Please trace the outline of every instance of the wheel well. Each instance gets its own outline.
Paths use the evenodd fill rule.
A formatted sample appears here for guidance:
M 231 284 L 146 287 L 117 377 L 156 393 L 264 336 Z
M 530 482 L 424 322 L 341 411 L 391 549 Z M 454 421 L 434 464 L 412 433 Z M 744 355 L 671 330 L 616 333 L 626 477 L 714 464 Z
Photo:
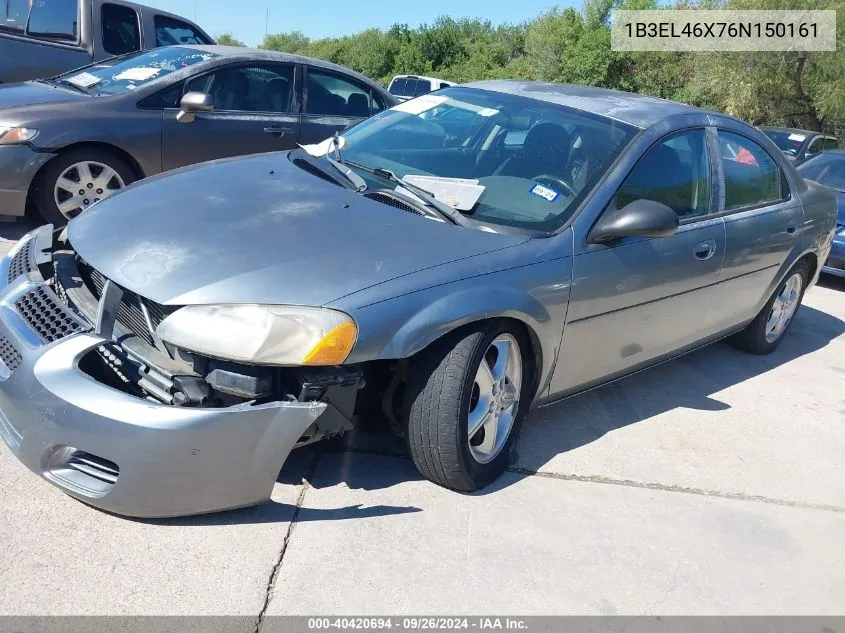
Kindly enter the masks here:
M 532 401 L 536 395 L 538 388 L 543 365 L 543 353 L 539 338 L 534 330 L 525 322 L 513 317 L 492 317 L 494 318 L 484 319 L 469 322 L 455 329 L 445 333 L 430 343 L 426 348 L 434 344 L 445 336 L 453 334 L 466 328 L 472 328 L 484 323 L 495 322 L 506 324 L 521 332 L 531 346 L 531 353 L 526 355 L 526 359 L 530 361 L 531 383 L 531 388 L 530 392 Z
M 799 262 L 804 261 L 808 264 L 810 271 L 810 275 L 808 281 L 811 281 L 814 277 L 818 267 L 818 259 L 816 254 L 812 253 L 807 253 L 798 260 Z
M 28 214 L 33 208 L 32 199 L 32 195 L 42 173 L 57 157 L 82 148 L 94 148 L 111 153 L 125 162 L 131 168 L 136 179 L 141 179 L 145 177 L 143 170 L 137 160 L 130 154 L 124 150 L 116 146 L 103 142 L 81 142 L 61 148 L 55 152 L 56 156 L 41 166 L 33 178 L 30 184 L 27 196 L 27 210 Z

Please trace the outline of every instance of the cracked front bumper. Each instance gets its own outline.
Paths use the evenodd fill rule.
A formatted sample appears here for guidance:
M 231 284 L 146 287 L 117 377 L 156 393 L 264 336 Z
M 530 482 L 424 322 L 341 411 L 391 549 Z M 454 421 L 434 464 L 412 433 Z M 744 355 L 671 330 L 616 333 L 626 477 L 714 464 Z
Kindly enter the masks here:
M 140 517 L 163 517 L 204 513 L 258 504 L 268 499 L 283 462 L 304 432 L 327 409 L 325 403 L 276 402 L 254 406 L 246 404 L 225 408 L 179 408 L 138 398 L 100 383 L 80 370 L 79 360 L 103 343 L 103 339 L 86 332 L 69 335 L 48 344 L 20 314 L 16 301 L 37 287 L 51 293 L 47 287 L 23 274 L 0 292 L 0 435 L 18 459 L 32 471 L 86 503 L 117 514 Z M 8 279 L 10 262 L 20 244 L 0 264 L 0 282 Z

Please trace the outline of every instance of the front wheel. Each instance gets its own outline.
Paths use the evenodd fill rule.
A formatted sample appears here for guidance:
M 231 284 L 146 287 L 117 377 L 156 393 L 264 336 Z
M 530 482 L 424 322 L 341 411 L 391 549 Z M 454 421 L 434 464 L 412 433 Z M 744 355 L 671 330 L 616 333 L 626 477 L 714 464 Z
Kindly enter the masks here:
M 408 447 L 418 471 L 428 479 L 445 487 L 462 491 L 478 490 L 495 480 L 507 468 L 528 403 L 531 363 L 526 361 L 530 348 L 522 333 L 511 325 L 492 322 L 462 330 L 435 343 L 412 360 L 405 397 Z
M 729 339 L 730 343 L 739 348 L 755 354 L 767 354 L 773 352 L 781 342 L 791 327 L 810 278 L 810 270 L 807 262 L 801 261 L 792 268 L 755 319 L 743 330 Z
M 63 226 L 70 220 L 100 201 L 109 197 L 135 180 L 134 173 L 125 161 L 110 152 L 97 148 L 79 148 L 60 155 L 48 163 L 40 174 L 35 185 L 34 200 L 37 210 L 45 220 L 56 226 Z

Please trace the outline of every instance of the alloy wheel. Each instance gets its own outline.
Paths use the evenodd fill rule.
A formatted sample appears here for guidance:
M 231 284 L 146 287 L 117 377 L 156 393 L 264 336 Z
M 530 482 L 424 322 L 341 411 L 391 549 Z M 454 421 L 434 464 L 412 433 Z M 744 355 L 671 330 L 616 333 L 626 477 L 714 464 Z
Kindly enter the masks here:
M 501 334 L 488 347 L 479 365 L 473 384 L 468 416 L 468 441 L 470 452 L 474 459 L 480 463 L 489 463 L 499 454 L 506 443 L 513 427 L 519 404 L 522 382 L 522 363 L 520 349 L 516 339 L 511 334 Z
M 766 324 L 766 342 L 772 343 L 779 339 L 788 327 L 797 309 L 800 300 L 803 281 L 801 273 L 794 273 L 788 278 L 780 292 L 776 297 L 769 317 Z

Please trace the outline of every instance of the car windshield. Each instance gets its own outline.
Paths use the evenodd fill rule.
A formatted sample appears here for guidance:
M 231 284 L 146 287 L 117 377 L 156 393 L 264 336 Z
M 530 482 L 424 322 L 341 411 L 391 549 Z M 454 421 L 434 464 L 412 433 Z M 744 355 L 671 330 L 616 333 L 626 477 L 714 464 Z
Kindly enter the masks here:
M 113 95 L 127 92 L 186 67 L 218 57 L 215 53 L 186 47 L 170 47 L 112 58 L 88 67 L 75 70 L 55 78 L 57 82 L 69 84 L 83 90 L 98 94 Z
M 373 168 L 385 169 L 433 193 L 474 219 L 482 222 L 551 232 L 565 223 L 613 163 L 636 132 L 636 128 L 605 117 L 528 98 L 476 89 L 455 87 L 406 102 L 360 123 L 343 134 L 343 160 Z M 371 173 L 359 170 L 370 187 L 386 187 Z
M 824 153 L 814 157 L 799 167 L 798 170 L 801 176 L 806 179 L 812 180 L 828 187 L 845 192 L 845 154 L 835 153 Z
M 791 156 L 797 156 L 808 136 L 802 133 L 783 130 L 764 130 L 764 132 L 777 146 L 781 151 Z

